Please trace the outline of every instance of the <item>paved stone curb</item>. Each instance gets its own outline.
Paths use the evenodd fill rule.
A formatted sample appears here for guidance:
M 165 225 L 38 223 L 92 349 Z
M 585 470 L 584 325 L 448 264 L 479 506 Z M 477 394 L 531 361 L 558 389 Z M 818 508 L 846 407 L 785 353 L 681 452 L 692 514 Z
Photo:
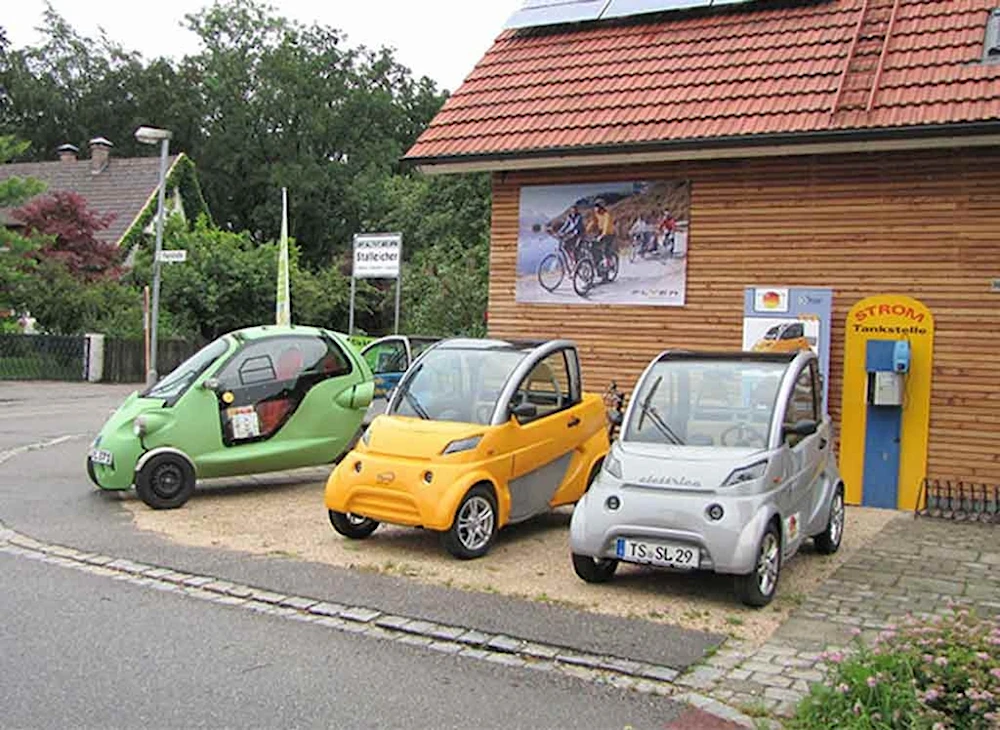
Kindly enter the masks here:
M 10 529 L 0 523 L 0 552 L 37 560 L 144 587 L 292 620 L 307 622 L 340 631 L 411 645 L 446 654 L 539 671 L 552 671 L 588 681 L 646 694 L 670 696 L 686 690 L 675 683 L 680 673 L 671 667 L 651 664 L 614 656 L 591 654 L 556 645 L 544 644 L 506 635 L 484 633 L 468 627 L 454 626 L 386 613 L 370 607 L 345 604 L 303 596 L 286 595 L 209 576 L 192 574 L 106 555 L 87 553 L 63 546 L 41 542 Z M 684 700 L 729 720 L 753 727 L 751 719 L 710 699 L 684 693 Z

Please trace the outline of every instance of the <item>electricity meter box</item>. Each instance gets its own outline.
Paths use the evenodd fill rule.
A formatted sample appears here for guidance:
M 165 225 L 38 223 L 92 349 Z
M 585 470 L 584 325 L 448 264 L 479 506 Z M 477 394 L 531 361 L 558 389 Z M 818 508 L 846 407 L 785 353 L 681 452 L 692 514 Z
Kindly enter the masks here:
M 867 344 L 866 369 L 868 374 L 867 401 L 873 406 L 903 406 L 904 379 L 909 370 L 910 356 L 910 348 L 907 340 L 869 340 Z

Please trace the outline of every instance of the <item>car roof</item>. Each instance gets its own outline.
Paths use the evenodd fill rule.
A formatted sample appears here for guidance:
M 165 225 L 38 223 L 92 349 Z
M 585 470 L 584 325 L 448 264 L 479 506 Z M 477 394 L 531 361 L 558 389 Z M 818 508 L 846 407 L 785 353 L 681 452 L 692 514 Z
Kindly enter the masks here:
M 549 341 L 547 340 L 512 339 L 505 340 L 489 338 L 452 338 L 439 343 L 435 349 L 464 350 L 518 351 L 526 353 Z
M 658 357 L 658 361 L 675 360 L 703 360 L 789 363 L 806 350 L 785 353 L 767 352 L 733 351 L 703 351 L 669 350 L 664 352 Z
M 229 334 L 239 340 L 250 340 L 263 339 L 269 337 L 294 335 L 309 336 L 318 336 L 336 334 L 328 330 L 311 326 L 293 325 L 259 325 L 235 330 Z

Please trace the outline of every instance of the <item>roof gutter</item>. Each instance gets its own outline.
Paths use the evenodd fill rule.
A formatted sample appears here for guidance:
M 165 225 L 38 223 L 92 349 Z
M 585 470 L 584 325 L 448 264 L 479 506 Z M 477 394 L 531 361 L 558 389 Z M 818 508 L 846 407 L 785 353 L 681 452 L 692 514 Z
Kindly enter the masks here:
M 539 149 L 477 155 L 459 155 L 435 157 L 404 157 L 402 162 L 428 174 L 548 169 L 680 161 L 775 157 L 809 155 L 1000 146 L 1000 121 L 874 129 L 704 138 L 625 145 L 603 145 Z

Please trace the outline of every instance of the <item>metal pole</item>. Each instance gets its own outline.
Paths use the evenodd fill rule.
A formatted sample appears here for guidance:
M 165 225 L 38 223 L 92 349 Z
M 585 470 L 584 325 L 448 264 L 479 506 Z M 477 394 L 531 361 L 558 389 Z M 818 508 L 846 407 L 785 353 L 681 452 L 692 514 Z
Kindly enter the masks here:
M 352 271 L 351 282 L 349 314 L 349 321 L 348 334 L 349 336 L 353 334 L 354 322 L 355 298 L 355 278 Z
M 395 305 L 394 328 L 394 334 L 399 334 L 399 328 L 400 303 L 401 291 L 402 265 L 402 235 L 400 238 L 398 257 L 398 266 L 396 280 Z
M 157 215 L 155 247 L 153 266 L 153 277 L 152 300 L 150 330 L 150 356 L 149 369 L 147 373 L 147 385 L 152 385 L 158 380 L 157 365 L 157 342 L 161 263 L 160 258 L 162 246 L 165 200 L 165 183 L 169 142 L 169 138 L 164 138 L 161 143 L 161 153 L 159 177 L 158 211 Z

